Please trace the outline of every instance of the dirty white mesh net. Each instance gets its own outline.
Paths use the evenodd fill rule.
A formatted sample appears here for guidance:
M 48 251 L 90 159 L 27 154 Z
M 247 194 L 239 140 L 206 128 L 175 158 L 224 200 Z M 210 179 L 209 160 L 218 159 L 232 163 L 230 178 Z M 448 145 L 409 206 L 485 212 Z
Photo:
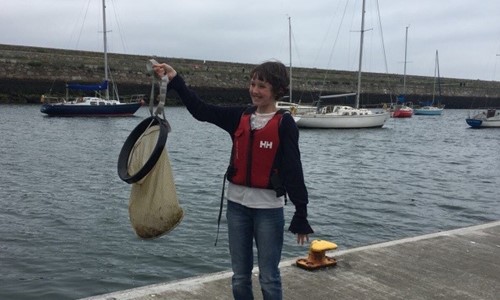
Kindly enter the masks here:
M 173 229 L 181 222 L 183 215 L 183 211 L 179 204 L 176 193 L 175 185 L 173 176 L 166 147 L 163 150 L 159 159 L 151 171 L 143 178 L 137 182 L 132 184 L 131 192 L 129 202 L 129 215 L 132 226 L 139 237 L 146 239 L 155 238 L 167 233 Z M 157 124 L 148 128 L 135 144 L 133 149 L 129 157 L 128 170 L 129 174 L 135 174 L 146 162 L 151 155 L 157 142 L 160 129 Z

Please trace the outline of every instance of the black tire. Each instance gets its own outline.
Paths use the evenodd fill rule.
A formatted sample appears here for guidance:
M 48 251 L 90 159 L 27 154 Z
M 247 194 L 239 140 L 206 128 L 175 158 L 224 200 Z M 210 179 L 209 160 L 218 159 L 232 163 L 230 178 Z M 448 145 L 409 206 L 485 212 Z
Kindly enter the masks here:
M 137 182 L 146 176 L 156 164 L 165 146 L 170 128 L 167 121 L 157 116 L 147 118 L 137 125 L 128 137 L 123 145 L 119 155 L 117 168 L 120 179 L 130 184 Z M 130 155 L 136 142 L 147 129 L 150 125 L 151 122 L 151 126 L 159 125 L 160 131 L 156 145 L 150 157 L 141 169 L 135 174 L 130 175 L 128 172 L 128 163 Z

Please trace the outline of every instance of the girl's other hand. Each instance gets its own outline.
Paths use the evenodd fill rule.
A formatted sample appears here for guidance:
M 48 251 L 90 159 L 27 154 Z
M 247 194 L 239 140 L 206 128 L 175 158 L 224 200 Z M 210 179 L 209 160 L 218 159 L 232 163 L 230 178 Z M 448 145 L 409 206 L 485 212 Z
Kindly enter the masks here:
M 297 243 L 301 245 L 305 245 L 304 244 L 306 241 L 309 242 L 309 238 L 307 234 L 297 234 Z

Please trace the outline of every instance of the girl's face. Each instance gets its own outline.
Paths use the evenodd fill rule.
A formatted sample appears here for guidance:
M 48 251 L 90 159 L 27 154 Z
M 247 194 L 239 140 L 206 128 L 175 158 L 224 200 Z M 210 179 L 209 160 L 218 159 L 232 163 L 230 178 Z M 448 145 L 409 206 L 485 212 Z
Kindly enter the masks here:
M 276 102 L 274 93 L 272 91 L 272 85 L 267 82 L 260 80 L 256 77 L 251 79 L 249 90 L 253 105 L 257 105 L 257 111 L 262 113 L 265 112 L 271 112 L 276 111 Z

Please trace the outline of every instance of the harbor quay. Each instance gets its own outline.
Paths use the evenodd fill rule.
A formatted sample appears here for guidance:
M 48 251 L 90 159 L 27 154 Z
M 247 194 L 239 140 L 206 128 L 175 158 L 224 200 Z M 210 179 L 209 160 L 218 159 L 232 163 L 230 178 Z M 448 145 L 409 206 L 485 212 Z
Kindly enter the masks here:
M 329 251 L 325 254 L 338 260 L 336 266 L 311 271 L 296 267 L 296 262 L 299 258 L 282 261 L 280 265 L 284 294 L 284 299 L 373 299 L 440 299 L 467 300 L 472 299 L 495 300 L 500 299 L 500 221 L 392 241 L 339 251 Z M 85 300 L 142 300 L 232 299 L 231 288 L 231 271 L 223 272 L 152 285 L 85 298 Z M 258 282 L 258 268 L 253 271 L 254 295 L 256 299 L 262 299 Z

